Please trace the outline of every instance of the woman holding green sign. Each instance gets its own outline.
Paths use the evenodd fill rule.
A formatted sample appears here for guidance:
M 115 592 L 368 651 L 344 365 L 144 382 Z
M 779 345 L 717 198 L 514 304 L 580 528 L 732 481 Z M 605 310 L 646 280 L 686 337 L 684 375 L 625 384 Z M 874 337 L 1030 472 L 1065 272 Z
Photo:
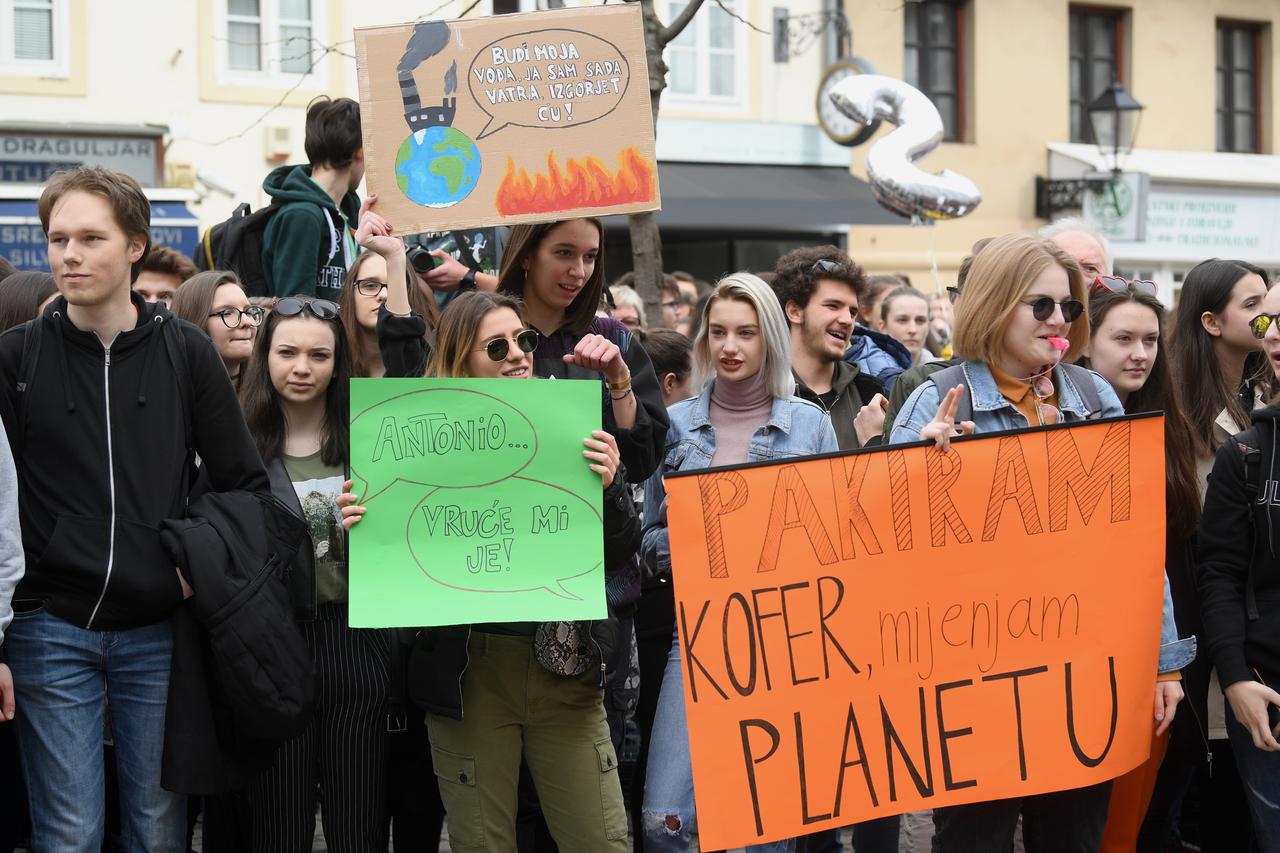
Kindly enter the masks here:
M 448 815 L 449 838 L 455 849 L 515 850 L 518 782 L 522 758 L 530 769 L 549 827 L 561 852 L 628 851 L 627 823 L 615 755 L 600 691 L 617 637 L 615 620 L 586 623 L 502 623 L 425 629 L 416 647 L 411 668 L 411 688 L 415 701 L 427 710 L 433 762 Z M 505 294 L 472 291 L 455 298 L 444 311 L 426 373 L 430 377 L 528 379 L 534 376 L 532 352 L 537 348 L 538 333 L 526 325 L 521 304 Z M 639 523 L 620 469 L 618 444 L 607 431 L 598 430 L 583 441 L 586 464 L 603 478 L 606 584 L 611 585 L 618 566 L 626 566 L 639 545 Z M 365 515 L 347 484 L 339 505 L 348 529 Z

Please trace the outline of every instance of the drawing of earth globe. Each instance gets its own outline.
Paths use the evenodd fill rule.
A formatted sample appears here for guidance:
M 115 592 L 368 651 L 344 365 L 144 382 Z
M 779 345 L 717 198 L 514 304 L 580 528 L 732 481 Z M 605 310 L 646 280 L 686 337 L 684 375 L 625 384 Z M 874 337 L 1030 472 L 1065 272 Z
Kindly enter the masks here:
M 439 208 L 451 206 L 465 199 L 477 186 L 481 171 L 481 158 L 475 142 L 463 133 L 451 127 L 435 126 L 407 137 L 397 151 L 395 171 L 398 185 L 407 198 L 420 205 Z

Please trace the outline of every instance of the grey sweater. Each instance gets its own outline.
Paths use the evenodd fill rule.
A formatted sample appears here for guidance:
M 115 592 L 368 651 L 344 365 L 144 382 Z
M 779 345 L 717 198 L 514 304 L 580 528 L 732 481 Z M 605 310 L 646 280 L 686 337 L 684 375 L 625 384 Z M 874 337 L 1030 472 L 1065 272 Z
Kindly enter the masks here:
M 0 430 L 0 644 L 4 641 L 5 631 L 13 615 L 11 603 L 15 588 L 25 573 L 25 561 L 19 521 L 16 470 L 9 443 L 4 431 Z

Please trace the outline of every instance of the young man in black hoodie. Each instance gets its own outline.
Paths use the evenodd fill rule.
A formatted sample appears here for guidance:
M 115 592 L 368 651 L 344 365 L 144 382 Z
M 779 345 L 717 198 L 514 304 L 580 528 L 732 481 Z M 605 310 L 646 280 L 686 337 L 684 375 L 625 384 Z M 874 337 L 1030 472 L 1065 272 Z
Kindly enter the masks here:
M 262 186 L 274 202 L 286 205 L 272 217 L 263 235 L 262 265 L 275 296 L 300 295 L 315 296 L 338 303 L 346 275 L 358 252 L 353 233 L 358 226 L 360 203 L 355 191 L 365 175 L 359 104 L 348 98 L 330 99 L 322 96 L 309 104 L 306 119 L 305 149 L 310 165 L 281 166 L 269 173 Z
M 1280 524 L 1280 405 L 1254 411 L 1250 428 L 1228 440 L 1219 448 L 1210 477 L 1197 538 L 1197 564 L 1206 642 L 1226 698 L 1227 731 L 1247 796 L 1259 850 L 1280 851 L 1280 741 L 1276 740 L 1280 722 L 1280 668 L 1280 546 L 1276 529 Z
M 54 176 L 37 206 L 48 241 L 50 265 L 61 294 L 38 319 L 0 335 L 0 414 L 17 462 L 19 513 L 28 570 L 13 595 L 14 620 L 5 641 L 17 698 L 16 722 L 32 816 L 32 850 L 100 851 L 104 821 L 102 742 L 105 700 L 108 694 L 120 789 L 121 829 L 130 849 L 160 851 L 185 850 L 185 798 L 159 787 L 173 638 L 170 616 L 191 591 L 161 547 L 156 527 L 162 519 L 183 516 L 193 460 L 198 455 L 214 490 L 268 490 L 267 478 L 220 357 L 205 334 L 131 291 L 131 282 L 150 246 L 149 205 L 137 182 L 123 174 L 91 166 Z

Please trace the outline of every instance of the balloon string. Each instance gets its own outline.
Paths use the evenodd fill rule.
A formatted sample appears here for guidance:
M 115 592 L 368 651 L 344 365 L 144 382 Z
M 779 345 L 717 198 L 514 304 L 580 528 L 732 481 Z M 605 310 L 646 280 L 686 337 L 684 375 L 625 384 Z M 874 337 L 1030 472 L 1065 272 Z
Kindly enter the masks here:
M 935 229 L 930 228 L 929 231 L 929 256 L 931 263 L 931 267 L 935 283 L 935 293 L 940 294 L 944 292 L 944 286 L 940 274 L 936 255 L 935 236 Z

